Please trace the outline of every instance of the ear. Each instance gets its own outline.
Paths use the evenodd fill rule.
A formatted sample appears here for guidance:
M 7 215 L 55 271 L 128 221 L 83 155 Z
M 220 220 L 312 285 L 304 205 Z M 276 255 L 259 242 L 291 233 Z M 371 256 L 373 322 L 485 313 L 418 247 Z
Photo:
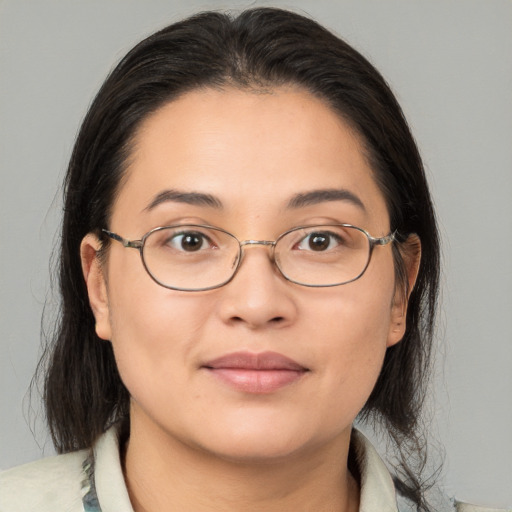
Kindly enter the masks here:
M 421 242 L 419 237 L 415 234 L 411 234 L 404 243 L 400 245 L 399 250 L 404 261 L 405 282 L 406 290 L 398 282 L 396 287 L 391 310 L 390 328 L 387 345 L 389 347 L 399 342 L 404 336 L 406 329 L 406 318 L 409 298 L 415 284 L 418 275 L 421 259 Z
M 96 332 L 99 337 L 105 340 L 111 340 L 111 330 L 107 287 L 104 273 L 104 269 L 98 254 L 101 244 L 97 236 L 89 232 L 83 239 L 81 243 L 80 250 L 82 269 L 88 292 L 89 302 L 95 318 L 96 324 Z

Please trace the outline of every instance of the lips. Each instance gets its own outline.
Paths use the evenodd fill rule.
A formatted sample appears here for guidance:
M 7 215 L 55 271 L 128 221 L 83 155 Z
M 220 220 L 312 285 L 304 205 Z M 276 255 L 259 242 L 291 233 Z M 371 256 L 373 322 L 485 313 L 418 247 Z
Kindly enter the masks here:
M 265 352 L 256 354 L 247 352 L 235 352 L 209 361 L 201 366 L 210 374 L 225 384 L 239 391 L 249 393 L 266 394 L 274 392 L 299 380 L 309 370 L 295 361 L 281 354 L 273 352 Z

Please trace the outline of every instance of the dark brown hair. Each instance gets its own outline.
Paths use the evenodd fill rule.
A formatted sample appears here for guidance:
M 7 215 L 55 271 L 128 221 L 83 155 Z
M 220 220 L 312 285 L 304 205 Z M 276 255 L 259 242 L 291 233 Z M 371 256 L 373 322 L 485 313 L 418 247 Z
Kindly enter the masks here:
M 439 246 L 435 217 L 420 156 L 400 107 L 382 76 L 360 53 L 315 22 L 297 14 L 279 9 L 261 8 L 246 11 L 235 17 L 215 12 L 202 13 L 170 26 L 143 40 L 126 55 L 108 77 L 95 98 L 83 122 L 74 147 L 65 181 L 64 208 L 59 266 L 61 305 L 59 321 L 40 366 L 45 373 L 44 397 L 49 428 L 57 451 L 64 452 L 91 446 L 99 435 L 114 421 L 127 420 L 129 413 L 129 395 L 118 374 L 111 346 L 97 337 L 82 272 L 79 251 L 81 240 L 89 232 L 100 234 L 102 228 L 108 227 L 111 208 L 123 174 L 134 134 L 144 119 L 164 104 L 193 89 L 208 87 L 268 88 L 290 84 L 301 87 L 324 101 L 356 130 L 363 141 L 376 179 L 386 199 L 392 229 L 401 235 L 394 254 L 398 285 L 404 286 L 404 267 L 399 243 L 415 232 L 422 241 L 422 255 L 418 278 L 409 302 L 406 333 L 402 341 L 387 350 L 383 368 L 373 391 L 359 418 L 383 426 L 399 450 L 396 477 L 398 491 L 413 501 L 419 510 L 429 510 L 424 498 L 424 485 L 410 457 L 415 454 L 420 466 L 424 460 L 419 423 L 429 373 L 439 274 Z

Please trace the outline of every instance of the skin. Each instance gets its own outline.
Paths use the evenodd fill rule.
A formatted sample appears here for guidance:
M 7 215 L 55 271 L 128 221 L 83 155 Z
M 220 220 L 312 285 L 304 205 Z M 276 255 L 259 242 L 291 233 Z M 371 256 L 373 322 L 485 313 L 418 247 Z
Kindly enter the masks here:
M 358 510 L 359 490 L 346 465 L 352 424 L 375 385 L 387 347 L 399 342 L 404 333 L 406 303 L 402 293 L 396 293 L 391 246 L 376 247 L 365 275 L 350 284 L 329 288 L 307 288 L 287 282 L 274 266 L 264 245 L 247 248 L 237 276 L 225 287 L 203 292 L 180 292 L 158 286 L 144 270 L 137 251 L 112 242 L 104 267 L 95 254 L 100 242 L 91 234 L 82 241 L 82 261 L 99 337 L 112 343 L 120 374 L 131 395 L 131 435 L 126 447 L 125 476 L 135 511 L 192 510 L 196 511 L 261 510 Z M 224 228 L 241 239 L 272 240 L 290 228 L 303 224 L 337 222 L 357 225 L 378 238 L 389 234 L 389 218 L 383 197 L 374 180 L 357 135 L 322 102 L 300 89 L 283 88 L 264 93 L 228 89 L 193 91 L 161 108 L 144 122 L 136 135 L 134 153 L 113 208 L 109 229 L 129 239 L 138 239 L 153 227 L 175 223 L 205 223 Z M 235 390 L 201 369 L 203 362 L 240 350 L 252 352 L 275 351 L 295 360 L 310 370 L 297 381 L 270 394 L 250 394 Z M 361 199 L 364 209 L 347 200 L 326 201 L 296 209 L 287 208 L 288 200 L 298 193 L 344 188 Z M 223 209 L 170 201 L 145 209 L 159 193 L 169 189 L 210 194 L 222 201 Z M 414 283 L 418 258 L 408 263 L 409 285 Z

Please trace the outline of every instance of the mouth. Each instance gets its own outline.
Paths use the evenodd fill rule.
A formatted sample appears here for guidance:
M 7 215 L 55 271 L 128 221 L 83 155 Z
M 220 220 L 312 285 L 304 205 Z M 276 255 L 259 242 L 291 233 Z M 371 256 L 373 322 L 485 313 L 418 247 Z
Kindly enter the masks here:
M 235 352 L 207 362 L 201 367 L 214 377 L 235 390 L 247 393 L 262 394 L 269 394 L 298 381 L 310 370 L 293 360 L 281 354 L 273 352 L 254 353 L 246 352 Z

